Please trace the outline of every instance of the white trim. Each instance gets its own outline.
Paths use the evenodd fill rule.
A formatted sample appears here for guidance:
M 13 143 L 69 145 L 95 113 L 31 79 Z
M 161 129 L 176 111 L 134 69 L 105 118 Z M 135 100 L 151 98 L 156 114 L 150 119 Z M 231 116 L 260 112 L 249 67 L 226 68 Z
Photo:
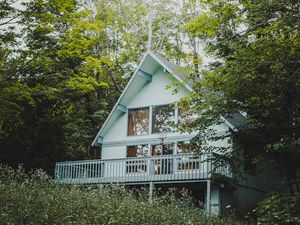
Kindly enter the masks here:
M 92 145 L 95 145 L 97 143 L 98 135 L 99 137 L 101 133 L 107 124 L 110 118 L 116 109 L 118 104 L 125 94 L 126 91 L 139 70 L 142 64 L 146 58 L 148 56 L 149 52 L 146 52 L 146 53 L 143 57 L 135 71 L 133 75 L 130 79 L 123 91 L 118 100 L 114 106 L 110 113 L 106 119 L 104 123 L 99 131 L 96 136 L 92 143 Z
M 104 129 L 107 125 L 108 122 L 112 115 L 115 111 L 119 103 L 125 94 L 129 86 L 133 80 L 137 75 L 137 74 L 140 70 L 140 68 L 145 60 L 146 60 L 147 56 L 150 56 L 155 60 L 162 66 L 170 72 L 172 72 L 172 74 L 178 81 L 182 83 L 184 82 L 181 78 L 176 75 L 174 71 L 173 71 L 168 67 L 160 60 L 155 56 L 155 54 L 150 51 L 147 51 L 140 62 L 133 75 L 130 79 L 126 86 L 121 95 L 116 103 L 99 131 L 96 136 L 92 143 L 92 145 L 93 145 L 97 144 L 97 140 L 100 135 Z M 186 84 L 185 87 L 188 89 L 186 90 L 192 91 L 192 88 Z
M 234 131 L 236 132 L 239 130 L 237 128 L 232 125 L 232 124 L 227 121 L 229 120 L 227 120 L 222 116 L 220 116 L 221 120 L 230 128 Z
M 165 68 L 166 68 L 168 72 L 172 72 L 172 74 L 179 82 L 184 83 L 184 81 L 178 76 L 177 76 L 175 72 L 160 60 L 151 52 L 149 52 L 150 55 Z M 191 92 L 194 90 L 187 84 L 185 84 L 185 88 Z
M 98 139 L 101 135 L 101 134 L 107 125 L 114 112 L 115 112 L 121 100 L 125 94 L 130 85 L 137 75 L 137 74 L 140 70 L 141 66 L 148 56 L 150 56 L 157 62 L 165 69 L 175 77 L 179 82 L 184 83 L 184 79 L 183 81 L 179 76 L 177 76 L 175 72 L 164 63 L 152 52 L 148 50 L 143 57 L 132 76 L 126 86 L 121 95 L 103 124 L 92 143 L 92 145 L 97 145 L 98 143 Z M 223 117 L 221 115 L 221 117 L 226 125 L 235 131 L 237 131 L 238 130 Z M 185 84 L 185 88 L 192 93 L 193 89 L 187 84 Z M 152 122 L 151 125 L 149 120 L 149 126 L 151 126 L 152 126 Z M 128 128 L 127 129 L 127 134 L 128 132 Z M 151 115 L 150 113 L 149 111 L 149 115 Z M 151 127 L 151 131 L 152 131 L 152 127 Z M 104 133 L 102 136 L 103 137 Z M 128 122 L 127 125 L 128 126 Z

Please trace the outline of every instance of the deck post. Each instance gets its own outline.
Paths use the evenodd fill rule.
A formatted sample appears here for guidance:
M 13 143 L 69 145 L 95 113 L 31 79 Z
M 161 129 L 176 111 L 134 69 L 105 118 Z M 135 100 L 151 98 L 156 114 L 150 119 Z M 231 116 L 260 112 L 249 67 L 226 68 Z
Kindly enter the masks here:
M 154 185 L 152 181 L 149 183 L 149 202 L 152 203 L 153 201 L 153 193 Z
M 210 215 L 211 211 L 211 181 L 209 178 L 207 181 L 206 199 L 206 210 L 209 215 Z

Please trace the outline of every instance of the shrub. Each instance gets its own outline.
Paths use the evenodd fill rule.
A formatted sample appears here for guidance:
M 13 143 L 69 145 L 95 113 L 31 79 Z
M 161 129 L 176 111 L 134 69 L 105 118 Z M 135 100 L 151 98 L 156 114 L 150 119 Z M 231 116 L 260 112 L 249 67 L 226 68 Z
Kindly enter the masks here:
M 147 191 L 142 191 L 137 195 L 133 190 L 128 190 L 121 186 L 93 187 L 65 186 L 56 186 L 53 180 L 42 171 L 36 170 L 27 175 L 21 167 L 16 171 L 4 166 L 0 166 L 0 224 L 12 225 L 13 224 L 74 224 L 78 225 L 83 224 L 95 224 L 138 225 L 147 224 L 151 225 L 158 224 L 182 225 L 195 224 L 203 225 L 212 224 L 246 224 L 233 219 L 207 217 L 200 209 L 195 207 L 184 195 L 182 199 L 175 198 L 173 194 L 168 194 L 163 196 L 155 197 L 152 204 L 148 202 Z
M 273 194 L 269 196 L 261 202 L 259 204 L 256 211 L 258 217 L 258 221 L 260 224 L 275 225 L 300 225 L 300 195 L 299 193 L 293 196 L 281 196 L 278 194 Z

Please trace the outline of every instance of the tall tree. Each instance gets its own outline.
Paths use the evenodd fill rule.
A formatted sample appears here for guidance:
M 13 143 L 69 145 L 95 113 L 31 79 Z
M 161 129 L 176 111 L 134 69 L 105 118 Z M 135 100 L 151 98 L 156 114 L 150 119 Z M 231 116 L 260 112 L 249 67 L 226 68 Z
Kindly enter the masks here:
M 248 125 L 241 128 L 236 135 L 241 143 L 252 146 L 250 150 L 253 161 L 269 157 L 279 164 L 281 168 L 286 168 L 288 178 L 292 177 L 291 171 L 295 171 L 295 165 L 299 162 L 300 148 L 300 72 L 299 68 L 300 48 L 300 22 L 299 11 L 300 5 L 299 1 L 290 0 L 286 1 L 279 0 L 265 1 L 232 1 L 215 0 L 211 1 L 202 1 L 205 7 L 203 13 L 189 23 L 187 27 L 191 33 L 203 39 L 206 43 L 206 47 L 209 53 L 217 58 L 202 72 L 204 76 L 203 82 L 195 84 L 195 93 L 192 93 L 189 100 L 196 102 L 195 107 L 205 109 L 193 127 L 200 130 L 222 121 L 220 115 L 229 116 L 236 112 L 243 112 L 246 116 Z M 205 133 L 199 133 L 199 139 L 204 140 Z
M 0 130 L 1 162 L 16 165 L 22 162 L 26 168 L 43 168 L 51 172 L 56 161 L 70 159 L 82 158 L 87 157 L 86 153 L 92 139 L 106 117 L 107 113 L 118 95 L 115 90 L 117 80 L 112 81 L 108 74 L 114 69 L 115 65 L 108 50 L 99 52 L 95 50 L 103 39 L 100 34 L 105 28 L 105 21 L 107 17 L 94 21 L 90 11 L 85 9 L 75 0 L 60 1 L 52 0 L 36 0 L 26 3 L 20 22 L 22 26 L 19 35 L 22 39 L 22 45 L 17 52 L 6 57 L 5 68 L 1 74 L 2 87 L 0 91 Z

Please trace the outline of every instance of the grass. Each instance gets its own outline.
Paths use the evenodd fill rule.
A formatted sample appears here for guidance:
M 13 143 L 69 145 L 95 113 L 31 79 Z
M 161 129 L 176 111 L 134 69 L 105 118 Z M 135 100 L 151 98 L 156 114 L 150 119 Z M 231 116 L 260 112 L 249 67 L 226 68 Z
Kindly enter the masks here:
M 213 217 L 209 217 L 193 204 L 189 197 L 186 195 L 179 199 L 171 193 L 155 198 L 152 204 L 149 203 L 146 191 L 143 191 L 137 195 L 134 191 L 127 190 L 123 187 L 112 186 L 103 188 L 97 187 L 92 188 L 71 186 L 56 186 L 53 180 L 40 169 L 29 174 L 25 173 L 22 168 L 15 170 L 5 166 L 0 166 L 0 224 L 10 225 L 11 224 L 71 224 L 93 224 L 138 225 L 147 224 L 151 225 L 158 224 L 162 225 L 167 224 L 174 225 L 178 224 L 183 225 L 193 224 L 236 225 L 248 224 L 244 221 L 240 221 L 232 217 L 223 218 Z

